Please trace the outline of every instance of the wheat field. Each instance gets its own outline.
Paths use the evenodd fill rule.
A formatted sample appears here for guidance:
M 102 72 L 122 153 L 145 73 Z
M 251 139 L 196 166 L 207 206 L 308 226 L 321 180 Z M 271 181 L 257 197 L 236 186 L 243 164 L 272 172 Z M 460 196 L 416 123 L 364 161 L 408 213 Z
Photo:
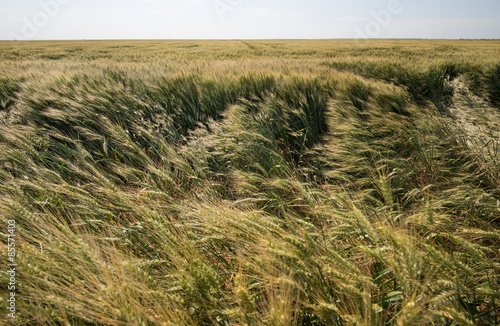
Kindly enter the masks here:
M 16 250 L 15 319 L 8 317 L 9 274 L 1 273 L 1 323 L 20 325 L 500 325 L 500 41 L 390 40 L 331 40 L 151 41 L 80 41 L 0 42 L 0 207 L 2 272 L 8 263 L 8 225 L 15 221 Z

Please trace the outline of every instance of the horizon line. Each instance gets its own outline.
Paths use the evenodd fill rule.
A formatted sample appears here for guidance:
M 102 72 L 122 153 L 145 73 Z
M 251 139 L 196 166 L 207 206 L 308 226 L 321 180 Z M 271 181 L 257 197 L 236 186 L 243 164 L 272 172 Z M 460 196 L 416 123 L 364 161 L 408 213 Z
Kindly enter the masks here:
M 471 41 L 475 40 L 480 41 L 498 41 L 500 38 L 426 38 L 410 37 L 408 38 L 219 38 L 221 39 L 215 38 L 166 38 L 162 39 L 134 38 L 113 38 L 105 39 L 107 38 L 71 39 L 48 39 L 26 40 L 20 40 L 0 39 L 0 42 L 26 42 L 69 41 L 175 41 L 228 41 L 251 40 L 267 40 L 265 41 L 274 40 L 278 41 L 287 40 L 291 41 L 322 40 L 351 40 L 355 41 L 360 40 L 366 41 L 375 40 L 432 40 L 465 41 Z

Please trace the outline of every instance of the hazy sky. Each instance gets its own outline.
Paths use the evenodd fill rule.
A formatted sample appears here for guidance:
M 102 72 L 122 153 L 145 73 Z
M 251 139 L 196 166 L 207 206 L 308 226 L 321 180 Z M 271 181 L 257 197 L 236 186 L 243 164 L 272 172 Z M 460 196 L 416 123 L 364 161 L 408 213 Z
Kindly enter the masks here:
M 487 38 L 500 38 L 500 0 L 317 0 L 0 0 L 0 39 L 174 39 L 313 38 Z

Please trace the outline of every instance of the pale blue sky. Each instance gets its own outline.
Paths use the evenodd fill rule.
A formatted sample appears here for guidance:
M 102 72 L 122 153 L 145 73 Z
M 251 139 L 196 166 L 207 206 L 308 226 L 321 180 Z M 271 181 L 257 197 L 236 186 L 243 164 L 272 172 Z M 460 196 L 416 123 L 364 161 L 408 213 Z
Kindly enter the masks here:
M 0 39 L 181 39 L 312 38 L 473 38 L 500 38 L 500 0 L 341 0 L 146 0 L 0 0 Z

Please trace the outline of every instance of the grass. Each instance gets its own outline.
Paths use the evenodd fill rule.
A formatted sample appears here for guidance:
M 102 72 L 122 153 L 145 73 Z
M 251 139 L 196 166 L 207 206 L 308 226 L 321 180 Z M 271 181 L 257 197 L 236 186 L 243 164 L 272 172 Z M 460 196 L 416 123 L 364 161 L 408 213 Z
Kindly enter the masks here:
M 500 43 L 496 41 L 325 40 L 321 41 L 154 41 L 0 42 L 0 199 L 3 257 L 7 257 L 7 220 L 16 220 L 18 241 L 17 247 L 16 325 L 499 325 L 500 228 L 500 203 L 498 75 Z M 2 272 L 0 294 L 4 302 L 9 295 L 7 274 Z

